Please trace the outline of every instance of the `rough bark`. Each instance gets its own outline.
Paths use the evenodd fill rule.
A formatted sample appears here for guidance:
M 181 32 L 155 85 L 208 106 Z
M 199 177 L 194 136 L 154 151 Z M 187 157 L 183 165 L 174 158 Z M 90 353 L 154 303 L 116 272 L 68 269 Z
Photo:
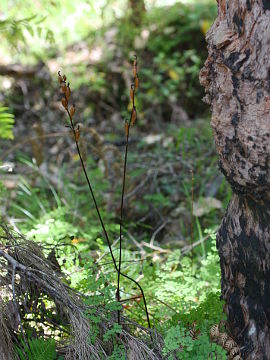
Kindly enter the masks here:
M 219 167 L 232 187 L 233 195 L 217 236 L 217 243 L 222 273 L 222 296 L 226 304 L 225 309 L 228 315 L 228 328 L 241 350 L 242 359 L 270 359 L 270 167 L 270 0 L 218 0 L 218 17 L 207 34 L 207 38 L 209 55 L 201 72 L 200 79 L 206 90 L 205 101 L 211 105 L 212 115 L 211 125 L 213 129 L 219 160 Z

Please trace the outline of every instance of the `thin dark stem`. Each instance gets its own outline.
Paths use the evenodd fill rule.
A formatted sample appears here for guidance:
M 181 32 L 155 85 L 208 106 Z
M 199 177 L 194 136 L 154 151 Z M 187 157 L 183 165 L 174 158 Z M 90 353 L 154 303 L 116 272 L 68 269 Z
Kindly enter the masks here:
M 123 177 L 122 188 L 121 199 L 120 214 L 120 218 L 119 243 L 119 260 L 118 267 L 119 271 L 118 273 L 117 292 L 117 301 L 121 302 L 119 301 L 121 300 L 120 295 L 120 276 L 121 272 L 122 252 L 122 235 L 123 215 L 124 196 L 125 190 L 126 172 L 127 166 L 128 146 L 130 124 L 128 124 L 128 130 L 126 136 L 126 142 L 125 151 L 124 164 Z M 120 324 L 120 310 L 118 310 L 118 324 Z
M 81 153 L 78 142 L 79 136 L 79 126 L 76 130 L 72 119 L 75 109 L 74 107 L 71 115 L 68 106 L 68 101 L 70 94 L 69 82 L 66 88 L 66 77 L 61 75 L 58 71 L 58 81 L 64 85 L 60 88 L 65 94 L 63 99 L 62 97 L 62 103 L 68 115 L 70 122 L 70 127 L 73 133 L 74 139 L 81 164 L 95 207 L 102 228 L 108 245 L 111 257 L 113 261 L 114 267 L 118 274 L 117 299 L 120 302 L 120 276 L 122 276 L 133 282 L 139 288 L 143 298 L 146 315 L 149 329 L 151 325 L 145 297 L 143 290 L 139 283 L 135 280 L 127 275 L 126 275 L 121 272 L 122 250 L 122 234 L 123 212 L 124 197 L 126 176 L 128 148 L 129 133 L 130 127 L 136 119 L 136 110 L 134 101 L 135 99 L 135 89 L 137 85 L 135 86 L 137 78 L 137 74 L 135 69 L 134 74 L 134 84 L 131 85 L 132 93 L 132 101 L 133 107 L 130 115 L 130 119 L 126 127 L 126 146 L 124 164 L 123 179 L 121 201 L 120 229 L 120 246 L 119 263 L 119 267 L 118 267 L 112 250 L 112 246 L 102 218 L 97 203 L 86 169 Z M 118 323 L 120 323 L 120 310 L 118 313 Z M 134 65 L 137 70 L 137 62 L 135 62 Z M 136 54 L 135 56 L 135 61 L 137 60 Z
M 83 159 L 80 150 L 78 142 L 76 138 L 76 131 L 73 122 L 72 118 L 68 109 L 66 109 L 66 110 L 68 114 L 76 145 L 77 150 L 86 180 L 93 200 L 97 214 L 105 236 L 109 249 L 116 271 L 118 272 L 118 270 L 115 258 L 113 254 L 113 253 L 110 241 L 103 221 L 97 203 L 91 184 L 90 180 L 87 173 Z
M 119 244 L 119 261 L 118 265 L 119 273 L 118 271 L 117 290 L 117 300 L 119 303 L 121 299 L 120 294 L 120 275 L 121 271 L 122 253 L 122 236 L 123 214 L 124 201 L 125 187 L 126 178 L 127 160 L 128 155 L 129 133 L 132 116 L 135 108 L 135 91 L 134 86 L 132 83 L 131 88 L 133 90 L 132 103 L 132 110 L 130 116 L 129 122 L 127 124 L 126 139 L 125 150 L 124 163 L 123 176 L 122 185 L 121 198 L 120 213 L 120 217 Z M 120 316 L 121 314 L 120 310 L 118 310 L 118 324 L 120 324 Z M 135 80 L 134 78 L 134 82 L 135 84 Z
M 194 209 L 194 177 L 193 168 L 191 171 L 191 238 L 190 240 L 191 254 L 192 268 L 191 266 L 192 272 L 193 275 L 193 268 L 194 252 L 193 248 L 194 234 L 193 230 L 194 224 L 194 217 L 193 213 Z
M 139 283 L 135 280 L 127 275 L 120 272 L 117 266 L 115 258 L 113 254 L 113 253 L 110 241 L 103 221 L 97 204 L 91 184 L 87 173 L 86 170 L 84 162 L 82 158 L 78 142 L 76 138 L 76 131 L 73 123 L 72 118 L 68 109 L 66 109 L 66 110 L 68 114 L 71 126 L 72 131 L 74 136 L 74 142 L 75 140 L 77 150 L 86 180 L 93 200 L 95 205 L 99 220 L 101 225 L 108 245 L 113 262 L 115 268 L 118 273 L 119 274 L 124 277 L 136 284 L 137 287 L 139 288 L 143 298 L 145 309 L 147 319 L 148 327 L 151 328 L 151 325 L 145 297 L 143 290 Z
M 122 236 L 123 214 L 124 201 L 125 185 L 126 179 L 127 159 L 128 155 L 129 133 L 130 127 L 133 111 L 134 113 L 135 103 L 135 91 L 133 91 L 132 103 L 132 110 L 130 115 L 130 119 L 127 126 L 126 139 L 125 150 L 124 163 L 123 176 L 122 187 L 121 198 L 120 213 L 120 217 L 119 244 L 119 261 L 118 266 L 119 272 L 118 271 L 117 291 L 117 301 L 121 301 L 120 292 L 120 275 L 121 271 L 122 253 Z M 120 324 L 120 310 L 118 310 L 118 324 Z M 131 86 L 132 90 L 133 90 L 133 83 Z
M 126 180 L 127 162 L 128 153 L 129 135 L 130 128 L 133 114 L 136 110 L 135 105 L 135 76 L 134 78 L 134 82 L 131 86 L 132 91 L 132 109 L 127 127 L 126 138 L 125 154 L 124 161 L 123 178 L 122 185 L 121 200 L 120 211 L 120 215 L 119 246 L 119 256 L 118 271 L 117 294 L 117 301 L 119 302 L 121 301 L 120 292 L 120 276 L 128 277 L 121 273 L 122 251 L 122 236 L 123 214 L 124 202 L 125 184 Z M 130 280 L 134 282 L 139 288 L 141 292 L 143 298 L 146 316 L 147 317 L 148 327 L 151 328 L 151 325 L 145 296 L 142 287 L 135 280 L 130 278 Z M 118 324 L 120 324 L 120 317 L 121 313 L 118 309 Z

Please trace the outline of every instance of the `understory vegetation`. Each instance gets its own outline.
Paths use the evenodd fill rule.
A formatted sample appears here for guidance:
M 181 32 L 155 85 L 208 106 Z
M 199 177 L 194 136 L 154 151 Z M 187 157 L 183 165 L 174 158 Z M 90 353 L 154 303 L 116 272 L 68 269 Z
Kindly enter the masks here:
M 216 14 L 215 2 L 202 1 L 158 7 L 148 5 L 146 10 L 138 20 L 125 2 L 107 1 L 103 8 L 94 7 L 94 2 L 80 1 L 75 11 L 73 2 L 65 0 L 65 8 L 59 2 L 41 1 L 39 12 L 32 1 L 26 1 L 19 19 L 16 13 L 20 2 L 15 1 L 14 10 L 6 9 L 7 15 L 0 23 L 2 42 L 1 52 L 6 52 L 7 66 L 15 60 L 20 63 L 20 69 L 1 76 L 0 113 L 0 206 L 1 210 L 0 251 L 0 340 L 4 337 L 19 360 L 68 359 L 226 359 L 229 348 L 223 349 L 226 340 L 212 341 L 209 330 L 215 325 L 225 335 L 223 303 L 220 299 L 220 274 L 219 259 L 215 244 L 215 235 L 230 196 L 230 190 L 217 168 L 217 162 L 207 107 L 201 100 L 203 93 L 198 80 L 199 72 L 207 55 L 204 37 Z M 71 127 L 56 83 L 58 70 L 67 75 L 72 91 L 70 104 L 77 103 Z M 111 243 L 111 254 L 81 166 L 80 155 L 85 165 L 98 207 Z M 136 123 L 130 128 L 124 200 L 121 204 L 127 125 L 136 109 Z M 137 53 L 139 88 L 129 101 L 130 86 L 136 79 L 131 66 Z M 112 258 L 112 252 L 117 265 L 121 255 L 121 282 L 118 290 L 118 273 Z M 96 12 L 91 29 L 83 11 Z M 51 3 L 47 17 L 39 14 Z M 115 9 L 115 18 L 109 20 L 108 13 Z M 144 296 L 150 320 L 150 329 L 145 310 Z M 77 14 L 68 27 L 73 10 Z M 75 150 L 78 143 L 80 154 Z

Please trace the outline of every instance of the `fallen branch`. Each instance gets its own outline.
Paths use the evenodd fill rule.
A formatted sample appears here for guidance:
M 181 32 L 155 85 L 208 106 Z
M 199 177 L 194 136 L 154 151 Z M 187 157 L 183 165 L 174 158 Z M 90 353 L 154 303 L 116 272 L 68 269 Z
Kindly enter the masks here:
M 11 76 L 16 78 L 29 77 L 35 77 L 43 68 L 45 64 L 41 61 L 36 65 L 34 66 L 27 66 L 20 64 L 16 64 L 0 65 L 0 75 L 5 76 Z

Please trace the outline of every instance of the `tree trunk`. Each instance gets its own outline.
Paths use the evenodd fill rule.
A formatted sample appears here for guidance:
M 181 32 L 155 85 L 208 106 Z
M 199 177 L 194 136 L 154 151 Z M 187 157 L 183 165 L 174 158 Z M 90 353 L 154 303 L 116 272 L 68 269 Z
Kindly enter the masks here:
M 218 0 L 218 17 L 207 34 L 209 56 L 200 75 L 201 84 L 206 88 L 205 102 L 211 104 L 212 114 L 211 124 L 213 129 L 219 160 L 219 166 L 233 190 L 233 195 L 217 236 L 217 247 L 219 252 L 222 275 L 222 298 L 226 301 L 225 309 L 228 316 L 228 329 L 240 348 L 242 359 L 270 360 L 270 158 L 270 0 Z
M 144 14 L 146 11 L 144 0 L 129 0 L 129 6 L 131 10 L 131 19 L 132 23 L 136 26 L 140 26 L 142 21 L 142 18 Z

